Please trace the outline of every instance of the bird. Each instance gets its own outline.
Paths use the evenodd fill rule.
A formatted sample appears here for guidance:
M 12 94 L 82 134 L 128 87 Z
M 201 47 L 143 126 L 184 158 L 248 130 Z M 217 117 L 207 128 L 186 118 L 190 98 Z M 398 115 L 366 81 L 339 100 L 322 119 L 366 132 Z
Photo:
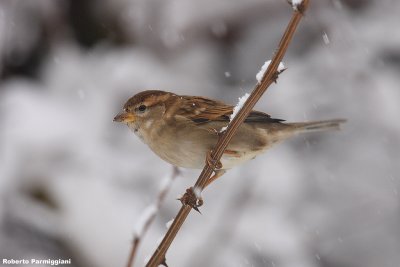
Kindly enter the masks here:
M 146 90 L 134 95 L 124 104 L 123 111 L 114 117 L 114 121 L 124 123 L 157 155 L 166 162 L 178 167 L 194 169 L 203 169 L 209 152 L 213 149 L 223 131 L 229 123 L 235 107 L 216 100 L 200 96 L 179 95 L 171 92 L 156 90 Z M 283 141 L 297 134 L 329 130 L 338 130 L 345 119 L 336 119 L 305 122 L 288 123 L 281 119 L 276 119 L 263 112 L 252 110 L 237 131 L 221 157 L 218 169 L 214 170 L 214 174 L 207 182 L 206 187 L 221 176 L 228 170 L 258 156 L 274 145 Z

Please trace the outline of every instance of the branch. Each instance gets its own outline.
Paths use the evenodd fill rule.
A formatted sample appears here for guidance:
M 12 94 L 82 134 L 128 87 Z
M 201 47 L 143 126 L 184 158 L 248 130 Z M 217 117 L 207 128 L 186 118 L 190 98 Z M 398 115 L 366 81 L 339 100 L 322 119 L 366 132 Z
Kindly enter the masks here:
M 165 178 L 161 185 L 156 202 L 155 204 L 151 205 L 145 209 L 142 213 L 140 218 L 137 224 L 132 243 L 132 247 L 129 256 L 128 261 L 126 266 L 129 267 L 133 266 L 133 264 L 136 254 L 138 248 L 141 241 L 148 230 L 150 226 L 153 222 L 157 214 L 157 212 L 161 206 L 171 186 L 173 180 L 178 177 L 180 173 L 178 167 L 174 166 L 171 175 Z
M 252 191 L 254 191 L 254 183 L 250 183 L 248 179 L 239 179 L 237 187 L 230 194 L 230 198 L 227 202 L 227 205 L 222 208 L 222 212 L 218 214 L 217 221 L 225 222 L 220 224 L 209 233 L 208 238 L 196 248 L 186 263 L 181 266 L 189 266 L 193 265 L 192 262 L 196 262 L 196 266 L 217 266 L 214 261 L 218 258 L 221 258 L 229 246 L 237 235 L 237 229 L 249 204 L 254 201 Z M 209 240 L 213 240 L 213 246 L 209 246 Z
M 279 74 L 278 67 L 283 58 L 285 53 L 297 27 L 303 15 L 309 4 L 309 0 L 304 0 L 301 2 L 296 0 L 296 8 L 294 8 L 292 17 L 279 44 L 278 49 L 261 80 L 257 85 L 235 118 L 231 122 L 226 130 L 222 134 L 215 147 L 212 151 L 210 155 L 211 160 L 207 161 L 207 162 L 194 186 L 195 189 L 203 190 L 208 180 L 218 164 L 226 148 L 237 130 L 251 111 L 257 102 L 272 83 L 275 82 Z M 146 266 L 149 267 L 155 267 L 164 262 L 166 253 L 181 227 L 186 219 L 192 208 L 190 205 L 183 205 L 176 216 L 174 221 L 149 261 Z

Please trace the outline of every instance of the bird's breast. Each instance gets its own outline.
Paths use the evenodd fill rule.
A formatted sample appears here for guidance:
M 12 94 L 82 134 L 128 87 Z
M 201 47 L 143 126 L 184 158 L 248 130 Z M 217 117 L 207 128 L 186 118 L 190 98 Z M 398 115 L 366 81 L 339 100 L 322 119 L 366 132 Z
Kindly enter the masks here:
M 213 149 L 218 140 L 218 135 L 213 131 L 208 128 L 203 128 L 185 123 L 181 124 L 177 123 L 172 125 L 161 121 L 147 121 L 142 123 L 135 133 L 149 146 L 154 153 L 164 160 L 176 166 L 185 168 L 200 169 L 204 167 L 207 153 Z M 248 127 L 241 127 L 237 135 L 235 135 L 221 159 L 223 169 L 229 169 L 252 159 L 266 150 L 273 142 L 259 131 L 249 131 Z M 219 129 L 221 125 L 216 125 L 211 129 Z
M 178 167 L 200 169 L 204 166 L 206 154 L 216 142 L 217 138 L 204 130 L 187 126 L 183 124 L 167 125 L 163 123 L 154 123 L 148 127 L 150 128 L 141 128 L 137 131 L 137 135 L 141 135 L 144 142 L 150 147 L 152 151 L 164 160 Z

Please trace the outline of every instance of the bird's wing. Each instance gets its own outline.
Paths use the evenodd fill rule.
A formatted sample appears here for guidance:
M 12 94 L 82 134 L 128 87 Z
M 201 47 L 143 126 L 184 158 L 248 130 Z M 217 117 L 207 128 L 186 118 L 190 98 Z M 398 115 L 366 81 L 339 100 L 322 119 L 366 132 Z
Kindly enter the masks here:
M 189 118 L 194 122 L 199 124 L 208 122 L 213 121 L 224 121 L 228 122 L 230 120 L 230 116 L 233 112 L 234 107 L 230 105 L 227 105 L 222 102 L 202 97 L 182 96 L 184 103 L 181 107 L 179 115 L 183 115 Z M 271 118 L 271 116 L 265 113 L 257 111 L 252 111 L 245 120 L 246 123 L 257 122 L 280 122 L 284 120 Z

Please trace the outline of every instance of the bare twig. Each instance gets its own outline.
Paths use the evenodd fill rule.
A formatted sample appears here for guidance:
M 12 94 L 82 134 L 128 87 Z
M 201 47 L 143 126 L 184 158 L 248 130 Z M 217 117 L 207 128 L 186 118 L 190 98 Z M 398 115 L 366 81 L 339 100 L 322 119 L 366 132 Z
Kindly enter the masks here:
M 297 27 L 303 15 L 309 4 L 309 0 L 305 0 L 296 6 L 291 19 L 279 44 L 278 49 L 261 81 L 257 85 L 235 118 L 231 122 L 223 133 L 221 137 L 210 155 L 211 160 L 207 160 L 206 164 L 194 186 L 194 190 L 203 190 L 208 180 L 218 164 L 221 157 L 226 148 L 237 130 L 251 111 L 257 102 L 272 83 L 275 82 L 279 73 L 277 70 L 279 64 L 282 60 Z M 146 266 L 149 267 L 156 267 L 165 260 L 165 255 L 172 242 L 186 219 L 192 208 L 190 205 L 183 205 L 176 216 L 174 221 L 149 261 Z
M 150 226 L 153 222 L 157 214 L 157 212 L 161 206 L 171 186 L 173 180 L 178 177 L 180 173 L 178 167 L 174 166 L 172 172 L 170 176 L 165 178 L 165 181 L 163 181 L 158 194 L 157 199 L 155 204 L 149 207 L 143 212 L 142 217 L 143 222 L 137 222 L 140 223 L 135 232 L 134 237 L 132 243 L 132 247 L 128 258 L 127 267 L 133 266 L 133 263 L 140 243 Z

